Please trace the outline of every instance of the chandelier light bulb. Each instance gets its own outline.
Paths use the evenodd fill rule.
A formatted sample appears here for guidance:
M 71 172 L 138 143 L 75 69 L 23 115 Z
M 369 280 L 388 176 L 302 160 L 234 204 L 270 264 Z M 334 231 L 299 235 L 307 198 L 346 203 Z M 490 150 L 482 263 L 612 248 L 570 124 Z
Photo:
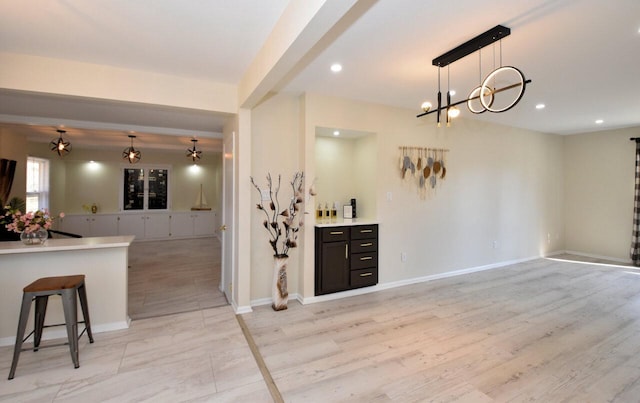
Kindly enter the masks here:
M 202 152 L 201 150 L 197 150 L 196 145 L 198 140 L 194 138 L 190 140 L 193 144 L 193 146 L 191 149 L 187 149 L 187 153 L 186 154 L 187 158 L 191 158 L 194 163 L 201 158 L 200 156 Z
M 431 109 L 432 105 L 429 101 L 426 101 L 422 103 L 421 108 L 424 112 L 428 112 Z
M 50 150 L 56 152 L 60 157 L 64 157 L 66 155 L 71 152 L 72 147 L 70 142 L 65 140 L 62 136 L 67 132 L 61 129 L 55 131 L 57 131 L 59 135 L 58 139 L 51 140 L 50 145 L 51 146 Z
M 450 118 L 457 118 L 460 114 L 460 109 L 455 106 L 449 108 L 447 113 Z

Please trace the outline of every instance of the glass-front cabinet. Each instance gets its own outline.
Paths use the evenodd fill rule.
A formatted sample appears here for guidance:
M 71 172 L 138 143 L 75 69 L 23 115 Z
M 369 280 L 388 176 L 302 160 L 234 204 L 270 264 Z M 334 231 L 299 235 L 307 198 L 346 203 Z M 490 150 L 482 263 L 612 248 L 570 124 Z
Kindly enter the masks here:
M 128 167 L 123 169 L 123 186 L 122 209 L 124 211 L 165 210 L 169 209 L 168 187 L 169 185 L 169 169 L 163 168 L 130 168 Z

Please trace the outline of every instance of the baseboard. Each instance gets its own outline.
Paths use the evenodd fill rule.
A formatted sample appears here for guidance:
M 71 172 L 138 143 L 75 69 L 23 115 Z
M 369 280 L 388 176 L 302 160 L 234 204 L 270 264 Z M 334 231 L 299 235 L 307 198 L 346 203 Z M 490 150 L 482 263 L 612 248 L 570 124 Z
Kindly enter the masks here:
M 564 253 L 574 255 L 581 256 L 589 258 L 604 260 L 607 260 L 615 262 L 627 264 L 631 264 L 632 263 L 631 259 L 623 259 L 606 256 L 593 254 L 590 254 L 582 252 L 566 250 Z
M 232 301 L 231 304 L 234 311 L 236 315 L 244 314 L 252 312 L 252 305 L 246 306 L 239 306 L 234 302 L 236 301 Z
M 443 273 L 433 274 L 428 276 L 418 277 L 386 283 L 378 284 L 371 287 L 360 288 L 353 290 L 339 292 L 335 293 L 304 298 L 299 298 L 301 304 L 312 304 L 318 302 L 331 301 L 337 299 L 345 298 L 381 291 L 413 284 L 423 283 L 429 281 L 437 280 L 445 278 L 459 276 L 476 272 L 494 269 L 518 263 L 526 262 L 540 258 L 540 255 L 526 258 L 511 260 L 480 266 L 472 267 L 465 269 L 451 271 Z
M 131 320 L 127 317 L 127 321 L 109 323 L 98 325 L 92 325 L 92 333 L 96 334 L 129 328 Z M 67 338 L 66 327 L 61 327 L 56 329 L 44 329 L 42 337 L 42 341 L 56 339 Z M 15 342 L 15 336 L 0 338 L 0 347 L 5 346 L 12 346 Z M 79 325 L 79 333 L 85 328 Z
M 255 307 L 259 306 L 270 305 L 272 304 L 272 298 L 262 298 L 260 299 L 252 300 L 251 303 L 251 307 Z M 294 293 L 293 294 L 289 294 L 289 300 L 297 300 L 301 302 L 302 303 L 300 294 Z
M 426 282 L 478 272 L 500 268 L 541 258 L 541 256 L 534 256 L 525 258 L 499 262 L 490 264 L 425 276 L 385 283 L 378 284 L 374 286 L 361 288 L 357 289 L 318 296 L 304 297 L 298 294 L 290 294 L 289 298 L 298 300 L 303 305 L 334 300 L 386 290 L 404 286 Z M 565 254 L 573 254 L 592 258 L 609 260 L 624 263 L 630 263 L 632 261 L 602 256 L 587 254 L 580 252 L 560 250 L 546 254 L 544 257 L 550 257 Z M 272 304 L 272 298 L 263 298 L 250 301 L 252 306 L 258 306 Z
M 526 258 L 500 262 L 491 264 L 442 273 L 392 282 L 379 284 L 374 286 L 319 296 L 316 296 L 299 299 L 302 304 L 308 304 L 333 300 L 385 290 L 420 283 L 462 275 L 499 268 L 506 266 L 538 259 L 541 257 L 535 256 Z

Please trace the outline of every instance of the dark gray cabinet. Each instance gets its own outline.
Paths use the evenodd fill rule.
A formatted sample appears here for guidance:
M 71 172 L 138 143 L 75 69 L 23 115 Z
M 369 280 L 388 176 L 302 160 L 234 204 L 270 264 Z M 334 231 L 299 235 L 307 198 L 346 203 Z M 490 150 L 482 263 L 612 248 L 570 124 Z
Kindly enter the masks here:
M 320 295 L 374 285 L 378 283 L 378 224 L 362 225 L 327 227 L 316 227 L 315 236 L 315 295 Z

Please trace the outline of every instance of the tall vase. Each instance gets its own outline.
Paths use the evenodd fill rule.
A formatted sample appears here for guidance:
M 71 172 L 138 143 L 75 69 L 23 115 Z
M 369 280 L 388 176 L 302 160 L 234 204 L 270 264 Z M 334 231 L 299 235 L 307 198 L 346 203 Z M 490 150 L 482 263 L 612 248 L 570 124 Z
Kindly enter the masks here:
M 275 311 L 286 310 L 288 301 L 287 280 L 287 269 L 288 255 L 274 255 L 274 272 L 272 290 L 272 296 L 273 300 L 272 307 Z

